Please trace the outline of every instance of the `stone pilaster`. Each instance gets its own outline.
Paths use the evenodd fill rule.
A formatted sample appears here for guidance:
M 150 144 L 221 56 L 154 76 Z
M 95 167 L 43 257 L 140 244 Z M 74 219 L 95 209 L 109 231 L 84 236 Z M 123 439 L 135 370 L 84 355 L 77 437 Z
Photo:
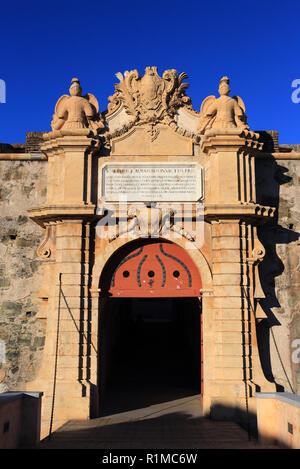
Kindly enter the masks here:
M 45 348 L 40 373 L 34 383 L 29 383 L 30 389 L 36 388 L 44 392 L 42 414 L 42 436 L 46 436 L 49 431 L 52 417 L 52 431 L 70 419 L 89 419 L 91 414 L 90 394 L 92 389 L 97 385 L 95 369 L 97 369 L 97 338 L 92 330 L 89 290 L 90 268 L 90 225 L 95 213 L 95 206 L 91 201 L 91 160 L 95 145 L 95 141 L 86 128 L 76 131 L 54 132 L 47 134 L 43 149 L 49 158 L 48 191 L 46 204 L 30 211 L 30 215 L 35 221 L 48 230 L 50 225 L 55 225 L 55 234 L 52 242 L 55 246 L 55 254 L 50 250 L 46 272 L 42 289 L 47 305 L 46 319 L 47 323 Z M 46 237 L 44 250 L 47 254 L 50 241 Z
M 255 390 L 262 390 L 261 386 L 268 385 L 262 373 L 258 357 L 254 311 L 254 287 L 253 250 L 255 245 L 254 226 L 273 215 L 273 211 L 268 207 L 262 207 L 255 203 L 255 156 L 260 148 L 257 135 L 252 132 L 238 129 L 231 134 L 226 128 L 223 133 L 216 134 L 212 129 L 203 136 L 202 149 L 210 159 L 208 179 L 210 185 L 205 203 L 205 217 L 211 224 L 211 257 L 213 280 L 213 306 L 214 358 L 213 369 L 205 385 L 205 391 L 210 395 L 211 415 L 216 418 L 224 418 L 247 419 L 253 407 L 253 398 Z

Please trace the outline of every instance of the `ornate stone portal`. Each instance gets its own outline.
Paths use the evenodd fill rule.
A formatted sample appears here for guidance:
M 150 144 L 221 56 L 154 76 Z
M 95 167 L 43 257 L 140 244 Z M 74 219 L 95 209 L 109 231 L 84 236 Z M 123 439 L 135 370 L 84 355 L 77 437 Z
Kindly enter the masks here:
M 45 238 L 38 251 L 45 264 L 43 287 L 40 294 L 45 304 L 44 312 L 47 328 L 43 362 L 38 378 L 27 387 L 44 392 L 42 436 L 47 435 L 51 424 L 53 429 L 70 419 L 86 419 L 99 415 L 101 376 L 99 365 L 101 328 L 100 321 L 105 294 L 109 295 L 111 259 L 118 258 L 117 267 L 141 251 L 145 238 L 163 239 L 166 233 L 157 204 L 167 202 L 171 204 L 168 237 L 168 251 L 151 250 L 161 272 L 160 291 L 149 281 L 147 296 L 156 290 L 167 296 L 165 288 L 169 274 L 161 258 L 163 251 L 169 263 L 177 262 L 179 274 L 185 275 L 185 292 L 201 281 L 203 287 L 195 294 L 202 300 L 203 382 L 202 388 L 204 412 L 216 417 L 221 407 L 225 418 L 233 414 L 240 419 L 244 412 L 255 411 L 254 391 L 273 390 L 273 385 L 264 378 L 258 354 L 256 338 L 256 321 L 260 316 L 259 299 L 263 296 L 256 265 L 263 260 L 264 250 L 257 237 L 256 227 L 274 215 L 274 209 L 256 204 L 255 175 L 255 161 L 262 148 L 258 134 L 249 130 L 241 97 L 229 98 L 228 78 L 224 77 L 220 84 L 220 98 L 208 97 L 203 102 L 200 113 L 193 110 L 191 100 L 185 93 L 188 85 L 183 82 L 188 75 L 169 69 L 160 78 L 155 67 L 148 67 L 142 77 L 136 70 L 117 75 L 120 81 L 106 111 L 99 114 L 98 101 L 90 94 L 82 97 L 79 81 L 75 78 L 70 90 L 71 96 L 64 95 L 57 103 L 52 123 L 52 132 L 45 134 L 42 149 L 49 159 L 47 203 L 31 211 L 30 217 L 45 229 Z M 205 213 L 202 222 L 203 238 L 200 246 L 177 213 L 187 213 L 190 222 L 197 222 L 197 207 L 201 204 Z M 130 244 L 137 225 L 145 227 L 134 236 L 135 251 L 128 251 L 127 257 L 118 257 Z M 137 266 L 138 280 L 143 274 L 143 257 Z M 179 297 L 181 285 L 171 278 Z M 127 208 L 126 201 L 141 204 Z M 176 255 L 172 255 L 172 242 L 176 247 Z M 133 287 L 139 293 L 139 283 Z M 149 223 L 152 217 L 157 223 Z M 114 286 L 113 295 L 118 295 Z

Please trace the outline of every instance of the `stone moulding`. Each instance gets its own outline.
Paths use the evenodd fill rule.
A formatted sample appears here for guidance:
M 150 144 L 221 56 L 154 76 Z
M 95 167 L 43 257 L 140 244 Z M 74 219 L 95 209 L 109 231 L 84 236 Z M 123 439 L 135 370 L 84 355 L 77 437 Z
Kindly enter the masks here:
M 24 154 L 18 153 L 6 153 L 0 154 L 0 161 L 3 160 L 24 161 L 47 161 L 48 158 L 47 158 L 46 154 L 39 152 L 33 152 L 29 153 L 22 153 Z
M 235 129 L 210 129 L 206 131 L 202 138 L 201 145 L 202 143 L 202 150 L 205 154 L 214 150 L 217 151 L 232 151 L 233 148 L 245 149 L 252 150 L 261 151 L 263 147 L 263 143 L 259 142 L 259 134 L 249 130 L 242 130 L 239 128 Z
M 168 116 L 166 116 L 163 120 L 159 121 L 155 119 L 153 120 L 149 120 L 146 125 L 145 122 L 140 121 L 130 120 L 119 128 L 112 131 L 108 131 L 105 133 L 103 135 L 104 144 L 111 145 L 111 141 L 116 138 L 120 137 L 128 133 L 134 128 L 141 126 L 147 126 L 149 130 L 149 135 L 152 141 L 157 137 L 157 129 L 154 127 L 159 123 L 169 126 L 173 131 L 186 138 L 191 139 L 195 143 L 199 143 L 201 139 L 199 134 L 196 133 L 179 126 L 176 121 L 176 120 Z
M 43 140 L 50 140 L 58 138 L 56 137 L 75 136 L 95 136 L 96 132 L 91 129 L 87 129 L 83 128 L 85 129 L 68 129 L 54 130 L 50 132 L 47 133 L 47 132 L 43 134 Z
M 258 204 L 243 202 L 245 203 L 227 204 L 206 204 L 204 207 L 204 216 L 207 221 L 216 220 L 221 218 L 236 219 L 256 219 L 257 222 L 267 222 L 271 218 L 275 217 L 276 208 L 274 207 L 262 206 Z
M 46 223 L 53 220 L 64 219 L 68 218 L 89 219 L 93 218 L 97 207 L 93 204 L 89 204 L 75 205 L 69 204 L 67 205 L 44 205 L 40 207 L 28 210 L 29 217 L 34 221 L 44 228 L 46 227 Z

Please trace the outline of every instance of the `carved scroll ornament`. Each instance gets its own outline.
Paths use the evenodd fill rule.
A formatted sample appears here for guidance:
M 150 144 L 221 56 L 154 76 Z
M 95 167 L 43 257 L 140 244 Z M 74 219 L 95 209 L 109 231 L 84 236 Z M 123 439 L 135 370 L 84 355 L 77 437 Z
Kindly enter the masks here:
M 49 260 L 53 260 L 55 257 L 55 224 L 50 224 L 46 226 L 45 231 L 44 237 L 36 251 L 37 255 L 40 259 L 45 261 Z

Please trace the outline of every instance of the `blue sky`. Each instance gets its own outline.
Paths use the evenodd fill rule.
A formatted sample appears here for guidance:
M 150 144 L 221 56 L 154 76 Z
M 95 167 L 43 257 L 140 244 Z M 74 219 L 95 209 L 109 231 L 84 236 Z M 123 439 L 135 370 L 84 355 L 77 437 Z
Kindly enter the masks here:
M 245 104 L 250 128 L 254 130 L 278 130 L 280 144 L 291 144 L 300 143 L 300 105 L 292 102 L 292 81 L 300 78 L 300 0 L 227 0 L 217 1 L 175 0 L 79 1 L 54 0 L 50 2 L 24 1 L 2 2 L 0 36 L 1 58 L 0 78 L 6 81 L 6 104 L 0 104 L 0 142 L 25 142 L 26 131 L 49 131 L 52 116 L 57 99 L 68 91 L 72 77 L 79 77 L 83 88 L 83 92 L 92 92 L 98 99 L 101 111 L 107 108 L 107 97 L 114 93 L 115 72 L 136 69 L 142 74 L 146 66 L 156 65 L 160 74 L 166 69 L 173 68 L 188 73 L 190 86 L 187 93 L 192 98 L 195 109 L 199 110 L 202 100 L 208 95 L 217 94 L 219 79 L 225 75 L 230 77 L 231 94 L 241 96 Z

